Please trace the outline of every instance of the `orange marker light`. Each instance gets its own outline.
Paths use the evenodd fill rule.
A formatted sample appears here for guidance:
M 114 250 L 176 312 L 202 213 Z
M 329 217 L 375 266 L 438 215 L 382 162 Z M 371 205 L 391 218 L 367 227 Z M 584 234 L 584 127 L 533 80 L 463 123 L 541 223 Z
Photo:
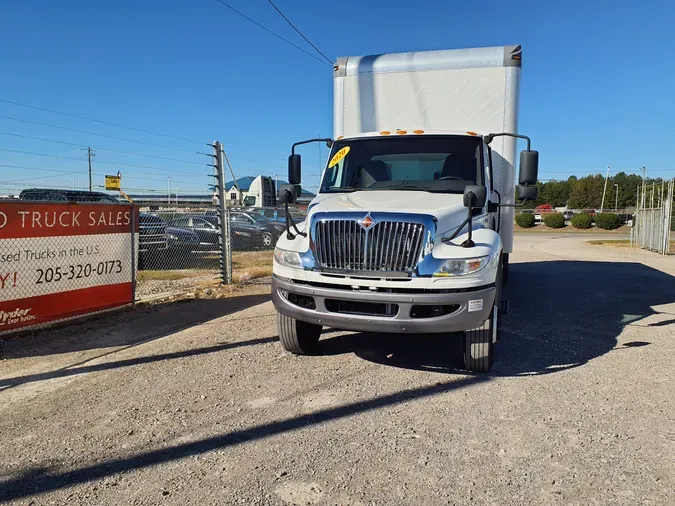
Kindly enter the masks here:
M 340 136 L 335 140 L 340 140 L 344 138 L 344 136 Z
M 465 132 L 469 135 L 473 136 L 477 136 L 478 134 L 476 132 L 468 131 L 469 132 Z
M 399 135 L 403 135 L 407 134 L 407 131 L 405 130 L 398 130 L 396 133 Z
M 423 134 L 424 132 L 424 130 L 414 130 L 413 133 L 416 134 Z
M 381 131 L 380 134 L 383 135 L 390 135 L 391 132 L 387 131 Z

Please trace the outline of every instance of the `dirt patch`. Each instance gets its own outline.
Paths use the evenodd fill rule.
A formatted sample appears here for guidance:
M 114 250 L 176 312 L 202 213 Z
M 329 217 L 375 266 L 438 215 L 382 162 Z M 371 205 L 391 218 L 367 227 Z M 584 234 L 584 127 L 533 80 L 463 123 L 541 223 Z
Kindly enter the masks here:
M 530 228 L 523 228 L 515 224 L 514 227 L 514 232 L 533 233 L 578 233 L 582 234 L 586 233 L 597 234 L 626 234 L 630 233 L 631 228 L 626 225 L 614 230 L 606 230 L 594 226 L 588 229 L 577 229 L 570 225 L 567 225 L 562 228 L 553 228 L 549 227 L 544 224 L 538 224 Z

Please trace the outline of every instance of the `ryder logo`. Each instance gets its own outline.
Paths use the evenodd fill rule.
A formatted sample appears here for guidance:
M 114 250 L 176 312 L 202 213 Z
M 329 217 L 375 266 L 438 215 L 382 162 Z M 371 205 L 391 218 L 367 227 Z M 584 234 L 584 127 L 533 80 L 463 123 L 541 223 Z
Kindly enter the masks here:
M 30 321 L 36 319 L 37 315 L 30 314 L 33 308 L 22 309 L 18 308 L 12 311 L 0 311 L 0 326 L 10 325 L 22 322 Z

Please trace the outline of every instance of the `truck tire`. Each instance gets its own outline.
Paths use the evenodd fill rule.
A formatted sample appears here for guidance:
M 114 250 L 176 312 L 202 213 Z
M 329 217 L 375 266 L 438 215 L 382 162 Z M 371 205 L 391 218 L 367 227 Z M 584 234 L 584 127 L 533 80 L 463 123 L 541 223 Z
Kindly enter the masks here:
M 278 313 L 277 318 L 278 332 L 281 344 L 284 349 L 294 354 L 311 354 L 316 348 L 321 334 L 322 326 L 300 321 L 295 319 Z
M 504 286 L 506 285 L 508 281 L 509 271 L 509 254 L 507 253 L 503 253 L 502 256 L 502 285 Z
M 484 373 L 489 371 L 492 365 L 494 356 L 494 342 L 500 338 L 499 331 L 500 324 L 499 309 L 501 306 L 501 290 L 503 270 L 501 265 L 498 270 L 495 282 L 496 290 L 492 309 L 488 317 L 480 327 L 465 331 L 464 340 L 464 365 L 466 370 L 473 372 L 480 372 Z

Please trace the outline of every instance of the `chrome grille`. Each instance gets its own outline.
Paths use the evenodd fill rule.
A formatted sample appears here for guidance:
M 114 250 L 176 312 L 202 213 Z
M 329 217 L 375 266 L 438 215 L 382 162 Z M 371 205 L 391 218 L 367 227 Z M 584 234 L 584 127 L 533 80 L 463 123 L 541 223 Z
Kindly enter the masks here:
M 316 222 L 313 239 L 317 263 L 323 269 L 341 271 L 362 271 L 411 272 L 415 267 L 420 257 L 424 239 L 424 225 L 420 223 L 385 221 L 376 223 L 366 230 L 356 220 L 322 220 Z

